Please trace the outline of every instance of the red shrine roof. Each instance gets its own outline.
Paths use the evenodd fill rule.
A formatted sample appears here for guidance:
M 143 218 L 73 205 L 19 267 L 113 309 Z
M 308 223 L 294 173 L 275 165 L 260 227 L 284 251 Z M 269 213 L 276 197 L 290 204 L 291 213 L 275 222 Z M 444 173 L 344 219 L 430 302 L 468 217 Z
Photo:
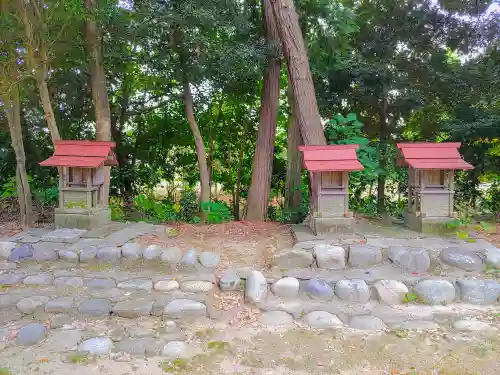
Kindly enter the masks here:
M 346 145 L 311 146 L 299 146 L 299 150 L 303 152 L 304 165 L 307 170 L 312 172 L 329 171 L 350 171 L 363 170 L 363 167 L 357 158 L 356 151 L 360 146 L 356 144 L 350 144 Z
M 115 146 L 115 142 L 82 140 L 84 141 L 67 140 L 62 141 L 56 141 L 54 155 L 48 159 L 40 163 L 41 166 L 71 167 L 92 168 L 96 168 L 102 165 L 113 166 L 117 165 L 116 157 L 113 150 Z
M 463 160 L 458 150 L 461 144 L 460 142 L 430 143 L 425 143 L 398 143 L 397 146 L 399 150 L 398 154 L 397 163 L 400 167 L 408 165 L 415 169 L 430 169 L 453 170 L 464 170 L 473 169 L 473 166 Z

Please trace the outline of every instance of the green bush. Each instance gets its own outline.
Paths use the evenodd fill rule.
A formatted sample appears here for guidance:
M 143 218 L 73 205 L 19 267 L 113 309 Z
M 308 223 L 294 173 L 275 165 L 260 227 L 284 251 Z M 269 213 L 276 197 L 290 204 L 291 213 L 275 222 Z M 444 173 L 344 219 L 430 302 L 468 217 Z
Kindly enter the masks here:
M 34 198 L 44 206 L 54 206 L 58 204 L 59 190 L 58 186 L 54 186 L 46 189 L 34 191 Z
M 135 207 L 141 214 L 143 219 L 156 222 L 166 222 L 177 221 L 179 220 L 179 216 L 174 206 L 174 205 L 160 201 L 156 201 L 155 199 L 144 194 L 141 194 L 135 198 Z
M 109 198 L 109 202 L 108 205 L 111 211 L 111 219 L 115 221 L 123 221 L 125 217 L 124 208 L 124 201 L 122 198 L 113 196 Z
M 199 216 L 196 216 L 200 213 L 200 208 L 198 198 L 196 192 L 192 190 L 183 190 L 179 202 L 179 214 L 180 220 L 187 222 L 199 222 L 200 220 Z
M 212 202 L 203 202 L 201 205 L 201 209 L 204 215 L 207 224 L 213 224 L 225 222 L 233 220 L 233 216 L 229 207 L 225 202 L 221 201 L 216 201 Z

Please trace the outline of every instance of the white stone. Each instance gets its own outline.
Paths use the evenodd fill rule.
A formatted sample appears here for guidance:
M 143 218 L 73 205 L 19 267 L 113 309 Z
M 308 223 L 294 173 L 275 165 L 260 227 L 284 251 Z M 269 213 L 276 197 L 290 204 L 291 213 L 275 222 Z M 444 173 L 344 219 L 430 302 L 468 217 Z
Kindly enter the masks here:
M 45 305 L 50 299 L 49 297 L 43 296 L 32 296 L 34 297 L 29 297 L 21 299 L 17 304 L 17 309 L 21 312 L 25 314 L 31 314 L 35 312 L 35 311 Z
M 370 291 L 365 281 L 357 279 L 351 280 L 341 280 L 336 283 L 335 288 L 335 294 L 341 299 L 351 302 L 361 303 L 365 303 L 369 301 L 370 297 Z
M 251 271 L 246 280 L 245 287 L 245 300 L 250 303 L 254 303 L 256 304 L 265 300 L 267 296 L 267 282 L 265 278 L 261 272 L 253 270 Z
M 432 305 L 443 305 L 451 303 L 455 298 L 456 291 L 454 286 L 450 282 L 446 280 L 424 280 L 415 285 L 415 291 L 418 296 L 426 303 Z
M 314 328 L 319 328 L 340 327 L 344 325 L 337 316 L 327 312 L 323 311 L 312 311 L 304 316 L 303 319 L 304 323 Z
M 486 250 L 486 262 L 498 268 L 500 268 L 500 249 L 496 248 L 490 248 Z
M 373 286 L 377 293 L 378 297 L 380 301 L 389 305 L 397 304 L 401 304 L 405 298 L 405 294 L 408 293 L 408 289 L 405 284 L 399 281 L 395 280 L 378 280 Z
M 159 259 L 161 254 L 164 249 L 160 246 L 156 245 L 153 244 L 144 249 L 142 255 L 145 260 L 154 260 Z
M 0 241 L 0 259 L 8 259 L 12 250 L 16 247 L 16 243 L 14 242 L 4 241 Z
M 205 293 L 213 289 L 214 285 L 210 282 L 204 281 L 186 281 L 181 284 L 181 291 L 185 292 L 198 293 Z
M 161 352 L 161 356 L 171 360 L 178 359 L 189 358 L 188 347 L 185 342 L 179 341 L 171 341 L 164 346 Z
M 154 288 L 156 291 L 165 292 L 169 292 L 174 290 L 179 289 L 180 286 L 178 281 L 174 280 L 159 280 L 154 284 Z
M 299 282 L 296 278 L 290 277 L 286 277 L 277 281 L 276 283 L 272 284 L 271 289 L 274 294 L 279 297 L 291 298 L 295 297 L 298 293 L 299 289 Z
M 143 248 L 140 244 L 136 243 L 125 243 L 122 247 L 122 256 L 127 259 L 131 260 L 135 260 L 140 258 L 141 257 L 143 252 Z
M 378 318 L 373 316 L 354 316 L 351 320 L 348 327 L 360 330 L 383 330 L 387 328 L 385 324 Z
M 87 340 L 81 343 L 78 348 L 78 352 L 85 353 L 92 356 L 96 356 L 109 354 L 113 348 L 113 344 L 112 340 L 108 337 L 96 337 Z
M 124 281 L 119 283 L 117 286 L 119 289 L 132 290 L 140 290 L 151 291 L 153 286 L 152 284 L 152 280 L 150 279 L 140 278 L 138 279 L 133 279 Z
M 495 328 L 488 324 L 484 322 L 476 320 L 470 319 L 471 320 L 465 319 L 467 320 L 460 320 L 455 322 L 454 324 L 454 328 L 461 331 L 490 331 L 495 330 Z
M 340 246 L 336 246 L 325 244 L 318 244 L 314 246 L 314 251 L 316 259 L 317 264 L 319 268 L 328 269 L 341 269 L 346 267 L 346 253 L 344 248 Z
M 354 267 L 360 268 L 369 267 L 382 262 L 382 255 L 381 248 L 376 246 L 364 244 L 354 244 L 350 245 L 349 252 L 349 266 Z

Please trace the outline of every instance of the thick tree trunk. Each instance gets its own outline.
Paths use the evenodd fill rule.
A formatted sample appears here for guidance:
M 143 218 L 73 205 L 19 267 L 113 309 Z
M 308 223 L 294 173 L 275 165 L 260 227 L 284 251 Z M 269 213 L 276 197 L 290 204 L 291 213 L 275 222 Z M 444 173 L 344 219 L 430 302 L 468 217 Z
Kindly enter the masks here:
M 33 218 L 32 205 L 32 200 L 28 177 L 25 166 L 25 154 L 23 142 L 20 113 L 20 101 L 17 83 L 10 93 L 4 95 L 3 98 L 6 110 L 6 115 L 11 136 L 11 141 L 16 157 L 16 182 L 17 192 L 20 210 L 20 224 L 22 228 L 27 228 L 31 226 Z
M 305 145 L 326 145 L 326 140 L 317 103 L 306 50 L 296 11 L 292 0 L 271 0 L 273 11 L 287 64 L 288 74 L 294 97 L 294 103 L 296 107 L 296 120 L 299 125 L 303 140 Z
M 295 118 L 299 127 L 304 145 L 326 145 L 326 140 L 316 99 L 314 86 L 310 70 L 307 53 L 299 23 L 298 17 L 292 0 L 271 0 L 272 6 L 282 45 L 285 58 L 287 62 L 288 76 L 293 91 L 295 111 Z M 309 210 L 309 215 L 315 215 L 317 210 L 316 204 L 318 199 L 319 181 L 309 172 L 310 197 Z
M 385 172 L 387 161 L 386 162 L 387 143 L 388 139 L 389 131 L 387 124 L 387 100 L 385 94 L 383 95 L 379 116 L 380 118 L 380 153 L 379 158 L 380 168 L 383 172 L 378 176 L 377 199 L 377 213 L 380 215 L 385 212 L 385 185 L 386 179 Z
M 189 82 L 185 81 L 183 84 L 183 90 L 185 114 L 189 124 L 192 133 L 194 137 L 200 174 L 200 203 L 210 202 L 210 180 L 206 157 L 206 153 L 203 139 L 194 115 L 194 105 Z
M 281 62 L 278 57 L 272 57 L 269 62 L 265 72 L 264 77 L 261 100 L 260 118 L 255 152 L 253 160 L 251 184 L 249 191 L 247 206 L 247 220 L 262 221 L 266 219 L 270 193 L 276 129 L 277 115 L 279 106 L 280 86 Z M 272 11 L 270 0 L 263 0 L 264 14 L 267 38 L 271 43 L 279 43 L 279 37 Z
M 90 58 L 90 81 L 96 121 L 96 140 L 101 141 L 111 141 L 111 115 L 107 90 L 106 79 L 103 60 L 103 55 L 101 47 L 101 40 L 97 24 L 94 18 L 96 10 L 96 0 L 84 0 L 84 5 L 86 12 L 84 31 L 85 39 L 87 47 L 87 52 Z M 107 206 L 109 194 L 110 176 L 110 167 L 104 167 L 104 172 L 105 182 L 103 192 L 103 201 L 105 206 Z
M 42 16 L 44 9 L 37 1 L 27 2 L 23 0 L 17 0 L 16 4 L 24 29 L 26 47 L 28 55 L 27 62 L 29 68 L 34 74 L 48 127 L 53 143 L 61 138 L 60 137 L 51 101 L 47 82 L 48 68 L 48 57 L 44 37 L 44 33 L 46 28 Z M 33 31 L 33 24 L 39 24 L 40 30 Z M 34 32 L 39 34 L 39 38 L 35 38 Z
M 288 121 L 287 144 L 287 165 L 285 187 L 285 211 L 296 213 L 302 202 L 302 193 L 300 187 L 302 180 L 302 155 L 298 148 L 302 143 L 300 131 L 299 127 L 295 118 L 293 100 L 293 94 L 290 86 L 289 85 L 288 93 L 290 112 Z M 297 214 L 291 217 L 292 222 L 296 222 L 299 218 Z

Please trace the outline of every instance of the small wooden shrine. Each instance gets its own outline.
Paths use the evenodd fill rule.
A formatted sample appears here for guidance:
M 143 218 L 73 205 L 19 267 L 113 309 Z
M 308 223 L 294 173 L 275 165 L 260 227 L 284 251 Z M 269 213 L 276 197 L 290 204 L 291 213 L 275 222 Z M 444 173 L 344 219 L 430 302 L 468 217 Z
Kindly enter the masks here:
M 106 181 L 104 167 L 117 165 L 116 157 L 114 151 L 115 143 L 100 141 L 56 141 L 54 155 L 48 159 L 40 163 L 41 166 L 59 167 L 59 206 L 55 211 L 55 223 L 57 227 L 70 228 L 92 229 L 103 225 L 110 221 L 110 212 L 105 194 L 105 189 L 109 189 L 109 181 Z
M 357 158 L 356 151 L 360 145 L 349 145 L 307 146 L 300 146 L 299 150 L 303 153 L 303 160 L 304 166 L 310 174 L 311 184 L 311 210 L 309 220 L 309 225 L 315 234 L 333 232 L 349 232 L 353 230 L 354 218 L 349 209 L 348 175 L 350 171 L 364 170 Z
M 461 144 L 457 142 L 447 142 L 443 143 L 397 143 L 398 152 L 397 161 L 398 166 L 408 166 L 408 204 L 405 213 L 405 223 L 409 228 L 421 232 L 433 232 L 440 231 L 446 228 L 446 223 L 455 216 L 453 208 L 454 188 L 454 170 L 472 170 L 473 166 L 463 160 L 458 150 Z

